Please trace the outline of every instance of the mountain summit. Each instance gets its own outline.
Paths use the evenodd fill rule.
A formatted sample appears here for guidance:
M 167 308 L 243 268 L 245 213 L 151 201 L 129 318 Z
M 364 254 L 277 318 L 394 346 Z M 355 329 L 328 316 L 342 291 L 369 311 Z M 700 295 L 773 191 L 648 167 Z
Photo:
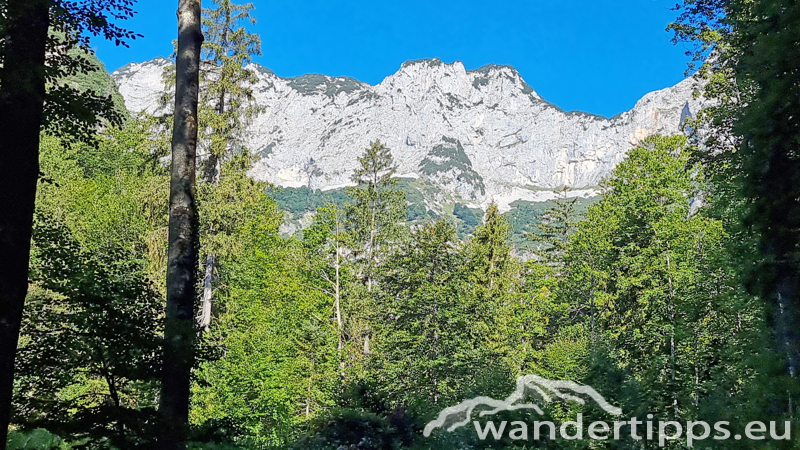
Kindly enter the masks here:
M 692 97 L 698 81 L 689 77 L 675 86 L 646 94 L 631 110 L 610 118 L 579 112 L 566 112 L 541 98 L 511 66 L 488 65 L 468 72 L 460 61 L 447 64 L 437 59 L 406 61 L 399 70 L 375 86 L 350 78 L 312 74 L 284 79 L 258 64 L 249 65 L 259 79 L 254 88 L 256 100 L 263 110 L 249 125 L 245 143 L 259 158 L 250 174 L 279 186 L 328 190 L 346 186 L 364 148 L 377 138 L 390 147 L 402 177 L 417 179 L 436 199 L 427 199 L 435 205 L 457 202 L 482 208 L 494 199 L 503 210 L 514 200 L 541 201 L 553 197 L 552 189 L 565 185 L 577 189 L 573 195 L 589 195 L 631 148 L 649 135 L 678 133 L 683 119 L 703 107 L 704 99 Z M 132 63 L 112 73 L 129 111 L 155 113 L 163 83 L 160 74 L 169 61 L 160 58 L 142 63 Z

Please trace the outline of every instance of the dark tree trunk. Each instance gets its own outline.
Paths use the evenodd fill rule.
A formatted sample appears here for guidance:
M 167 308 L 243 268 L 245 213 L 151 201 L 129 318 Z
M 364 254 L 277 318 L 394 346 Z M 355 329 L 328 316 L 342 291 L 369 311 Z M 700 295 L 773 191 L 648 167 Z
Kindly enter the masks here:
M 169 223 L 169 242 L 167 274 L 167 299 L 160 411 L 164 421 L 159 449 L 183 449 L 185 445 L 188 422 L 190 387 L 190 374 L 194 359 L 196 281 L 198 265 L 198 222 L 195 200 L 196 150 L 198 127 L 197 119 L 200 51 L 203 39 L 201 28 L 201 0 L 180 0 L 178 12 L 178 46 L 176 62 L 176 89 L 172 146 Z
M 0 160 L 3 170 L 0 183 L 0 449 L 5 448 L 8 427 L 10 419 L 15 359 L 23 308 L 28 286 L 28 270 L 32 225 L 39 168 L 38 155 L 40 126 L 42 122 L 45 87 L 44 67 L 47 32 L 49 24 L 49 0 L 9 0 L 5 2 L 7 26 L 5 34 L 4 62 L 0 71 Z
M 800 245 L 800 207 L 797 202 L 800 165 L 791 155 L 793 151 L 792 140 L 780 147 L 776 146 L 770 150 L 767 169 L 757 185 L 760 194 L 755 203 L 760 221 L 762 266 L 758 276 L 762 295 L 768 302 L 771 322 L 780 353 L 784 356 L 787 374 L 796 379 L 800 374 L 800 321 L 800 262 L 797 250 Z M 794 399 L 790 396 L 787 402 L 789 414 L 794 414 Z

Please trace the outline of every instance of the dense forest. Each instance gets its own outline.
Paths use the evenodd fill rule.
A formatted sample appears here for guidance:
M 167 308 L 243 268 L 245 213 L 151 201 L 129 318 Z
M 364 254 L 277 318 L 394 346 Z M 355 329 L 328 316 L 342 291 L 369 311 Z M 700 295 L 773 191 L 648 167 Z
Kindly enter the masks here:
M 133 14 L 131 1 L 3 0 L 0 83 L 0 326 L 0 443 L 10 449 L 113 449 L 146 448 L 236 449 L 721 448 L 800 449 L 797 430 L 800 396 L 800 155 L 800 4 L 786 0 L 687 0 L 675 6 L 674 41 L 689 48 L 690 69 L 706 79 L 701 92 L 714 103 L 687 124 L 683 136 L 652 136 L 638 143 L 601 186 L 602 197 L 588 202 L 562 195 L 549 203 L 502 214 L 494 204 L 481 212 L 456 204 L 451 218 L 412 206 L 396 174 L 391 150 L 379 141 L 366 142 L 350 187 L 327 197 L 303 189 L 285 190 L 247 177 L 255 158 L 242 142 L 244 126 L 259 112 L 246 63 L 261 52 L 259 37 L 247 31 L 253 6 L 213 0 L 201 11 L 197 0 L 181 0 L 175 64 L 165 71 L 164 114 L 130 116 L 103 67 L 90 51 L 88 36 L 99 35 L 124 44 L 138 35 L 118 25 Z M 424 436 L 422 429 L 444 409 L 476 396 L 504 399 L 514 391 L 518 376 L 531 375 L 589 385 L 629 416 L 683 423 L 728 421 L 731 434 L 743 434 L 749 421 L 776 422 L 764 440 L 660 438 L 605 440 L 480 438 L 471 425 Z M 540 415 L 529 409 L 497 413 L 498 420 L 611 420 L 597 405 L 562 399 L 546 403 Z M 292 237 L 279 232 L 288 215 L 314 208 L 313 222 Z

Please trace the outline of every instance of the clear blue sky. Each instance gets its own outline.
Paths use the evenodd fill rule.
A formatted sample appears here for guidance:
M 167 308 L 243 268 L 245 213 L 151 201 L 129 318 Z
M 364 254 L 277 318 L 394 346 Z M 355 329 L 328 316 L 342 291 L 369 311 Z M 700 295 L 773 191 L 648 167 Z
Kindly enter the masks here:
M 630 109 L 644 93 L 676 84 L 682 79 L 687 59 L 682 46 L 673 46 L 664 28 L 677 14 L 670 10 L 677 0 L 553 0 L 495 1 L 451 0 L 356 1 L 288 0 L 270 1 L 254 0 L 257 23 L 251 30 L 261 35 L 263 55 L 255 60 L 283 77 L 314 73 L 351 77 L 374 84 L 396 71 L 405 60 L 438 57 L 447 63 L 460 59 L 469 70 L 490 63 L 512 65 L 543 98 L 566 110 L 578 110 L 609 116 Z M 159 56 L 169 56 L 177 31 L 176 15 L 177 1 L 141 0 L 135 7 L 139 14 L 124 25 L 144 35 L 127 49 L 101 40 L 94 40 L 99 57 L 111 71 L 133 61 L 140 62 Z M 204 6 L 210 6 L 210 0 L 203 0 Z

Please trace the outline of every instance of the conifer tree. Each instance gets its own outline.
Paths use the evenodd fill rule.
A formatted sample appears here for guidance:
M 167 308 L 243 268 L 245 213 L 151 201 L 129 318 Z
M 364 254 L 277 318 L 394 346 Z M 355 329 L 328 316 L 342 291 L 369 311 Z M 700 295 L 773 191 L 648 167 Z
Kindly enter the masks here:
M 207 157 L 204 166 L 204 182 L 214 182 L 220 176 L 220 161 L 229 153 L 241 145 L 245 124 L 260 110 L 253 100 L 253 85 L 259 80 L 253 71 L 246 69 L 246 65 L 251 62 L 253 57 L 261 55 L 259 35 L 247 31 L 245 24 L 255 24 L 255 19 L 251 15 L 253 4 L 238 5 L 228 0 L 213 0 L 213 6 L 203 10 L 203 28 L 205 37 L 201 57 L 201 83 L 203 88 L 200 100 L 200 119 L 203 130 L 203 139 Z
M 554 206 L 546 210 L 542 216 L 542 222 L 535 226 L 540 230 L 540 234 L 530 234 L 529 238 L 538 244 L 538 248 L 534 252 L 541 262 L 549 266 L 559 266 L 565 250 L 567 238 L 573 233 L 576 227 L 577 219 L 575 208 L 577 198 L 568 199 L 567 194 L 569 189 L 565 186 L 555 191 L 558 197 L 553 200 Z
M 352 306 L 363 315 L 370 313 L 370 297 L 376 282 L 376 269 L 379 264 L 390 252 L 390 247 L 398 242 L 402 233 L 399 224 L 404 219 L 405 205 L 405 196 L 403 191 L 396 189 L 396 166 L 389 150 L 378 139 L 367 148 L 362 156 L 358 158 L 359 164 L 351 179 L 358 185 L 346 188 L 346 192 L 353 198 L 353 203 L 347 206 L 348 230 L 352 239 L 351 253 L 367 291 L 360 300 L 366 303 Z M 366 318 L 358 321 L 360 330 L 353 332 L 361 335 L 363 352 L 367 356 L 370 352 L 369 343 L 371 331 Z
M 531 349 L 537 346 L 544 327 L 545 319 L 542 315 L 542 303 L 546 294 L 536 292 L 531 295 L 523 290 L 522 264 L 514 255 L 509 240 L 512 232 L 510 223 L 499 211 L 498 207 L 493 201 L 487 210 L 483 224 L 476 227 L 473 236 L 465 246 L 464 251 L 468 259 L 468 283 L 475 301 L 481 304 L 488 316 L 479 319 L 489 326 L 483 345 L 503 356 L 511 371 L 520 375 L 530 357 Z
M 469 392 L 487 394 L 485 382 L 497 388 L 497 379 L 493 379 L 501 365 L 496 351 L 487 345 L 492 328 L 493 305 L 477 295 L 473 287 L 472 270 L 465 249 L 458 243 L 454 227 L 445 219 L 422 226 L 413 231 L 409 242 L 402 244 L 397 252 L 390 256 L 381 267 L 382 276 L 377 301 L 378 307 L 376 312 L 379 335 L 373 375 L 378 377 L 377 383 L 389 402 L 395 405 L 410 404 L 425 407 L 453 401 Z M 481 278 L 485 283 L 490 282 L 484 273 Z
M 201 251 L 207 253 L 200 319 L 200 326 L 206 329 L 210 326 L 212 315 L 212 292 L 216 287 L 218 277 L 222 275 L 219 270 L 214 272 L 213 268 L 224 268 L 220 261 L 232 262 L 244 251 L 241 236 L 248 221 L 265 213 L 266 204 L 264 200 L 267 183 L 254 180 L 246 175 L 246 171 L 253 166 L 253 157 L 246 150 L 232 156 L 220 165 L 220 175 L 215 182 L 207 182 L 199 184 L 197 196 L 199 207 L 202 214 L 200 236 Z
M 244 126 L 259 110 L 254 101 L 252 87 L 258 81 L 255 73 L 245 67 L 254 57 L 260 55 L 260 37 L 246 30 L 245 24 L 255 24 L 255 19 L 249 13 L 255 7 L 250 3 L 238 6 L 229 0 L 213 0 L 213 6 L 203 10 L 203 27 L 206 38 L 201 55 L 201 83 L 203 87 L 200 102 L 199 119 L 203 133 L 201 141 L 206 150 L 206 158 L 203 165 L 203 181 L 218 187 L 222 170 L 222 162 L 233 153 L 241 150 Z M 219 264 L 219 252 L 212 249 L 220 246 L 218 235 L 223 230 L 204 220 L 201 229 L 201 242 L 205 255 L 205 264 L 200 325 L 206 330 L 211 322 L 215 269 Z M 208 202 L 204 204 L 205 209 L 218 208 L 215 204 Z
M 500 213 L 496 203 L 492 202 L 487 210 L 483 225 L 476 227 L 469 245 L 475 278 L 478 284 L 492 291 L 501 284 L 506 290 L 509 286 L 502 281 L 510 276 L 516 267 L 516 261 L 512 254 L 512 250 L 508 240 L 511 234 L 511 225 Z
M 375 268 L 386 251 L 386 247 L 396 239 L 399 222 L 404 218 L 405 202 L 403 191 L 395 189 L 397 181 L 394 177 L 396 169 L 390 150 L 377 139 L 367 148 L 362 156 L 358 158 L 359 164 L 350 180 L 358 184 L 347 189 L 347 193 L 353 197 L 354 202 L 347 210 L 355 243 L 359 248 L 354 250 L 362 266 L 362 276 L 368 289 L 371 290 L 375 282 Z

